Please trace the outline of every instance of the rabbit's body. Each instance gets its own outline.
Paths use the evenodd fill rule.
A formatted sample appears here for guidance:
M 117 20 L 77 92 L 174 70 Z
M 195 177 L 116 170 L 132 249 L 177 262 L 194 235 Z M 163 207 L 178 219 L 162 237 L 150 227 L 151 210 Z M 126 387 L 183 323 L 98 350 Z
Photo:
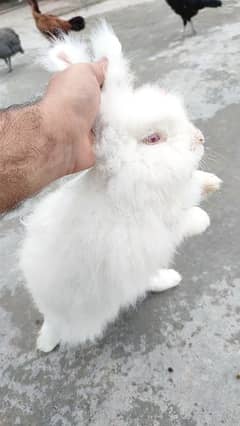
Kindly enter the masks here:
M 203 153 L 203 137 L 190 123 L 180 102 L 174 96 L 164 93 L 157 87 L 148 86 L 134 91 L 128 71 L 115 37 L 109 29 L 103 28 L 92 42 L 96 58 L 105 54 L 109 59 L 109 69 L 102 98 L 101 113 L 96 128 L 96 166 L 85 174 L 73 179 L 41 202 L 26 224 L 26 237 L 20 258 L 21 266 L 25 274 L 27 285 L 39 309 L 44 315 L 45 321 L 38 340 L 38 347 L 45 351 L 51 350 L 60 341 L 75 344 L 100 336 L 108 323 L 116 318 L 120 309 L 134 304 L 149 291 L 160 291 L 177 285 L 182 277 L 173 270 L 168 269 L 177 247 L 185 237 L 203 232 L 209 225 L 208 215 L 197 206 L 205 192 L 216 190 L 221 182 L 216 176 L 196 170 Z M 115 45 L 114 54 L 112 48 L 106 49 L 106 36 L 110 41 L 109 46 Z

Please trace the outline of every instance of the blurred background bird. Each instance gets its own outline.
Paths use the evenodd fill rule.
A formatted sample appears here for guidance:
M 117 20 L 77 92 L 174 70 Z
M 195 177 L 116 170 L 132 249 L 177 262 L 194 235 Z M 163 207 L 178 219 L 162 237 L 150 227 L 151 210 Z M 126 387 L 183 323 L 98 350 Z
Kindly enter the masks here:
M 184 28 L 183 33 L 185 36 L 185 31 L 187 23 L 189 22 L 192 28 L 192 34 L 196 34 L 196 31 L 191 20 L 191 18 L 198 14 L 198 11 L 202 9 L 207 7 L 214 8 L 222 6 L 222 1 L 218 0 L 166 0 L 170 7 L 174 10 L 176 14 L 180 15 L 183 21 Z
M 24 53 L 24 51 L 21 45 L 20 39 L 16 32 L 10 28 L 0 28 L 0 59 L 3 59 L 8 66 L 8 71 L 11 72 L 12 70 L 11 57 L 16 54 L 19 53 Z
M 32 13 L 36 26 L 41 33 L 51 41 L 56 38 L 61 38 L 62 34 L 67 34 L 71 31 L 82 31 L 85 27 L 85 21 L 83 17 L 79 16 L 74 17 L 69 20 L 65 20 L 58 17 L 54 15 L 46 14 L 41 13 L 37 0 L 27 0 L 32 9 Z

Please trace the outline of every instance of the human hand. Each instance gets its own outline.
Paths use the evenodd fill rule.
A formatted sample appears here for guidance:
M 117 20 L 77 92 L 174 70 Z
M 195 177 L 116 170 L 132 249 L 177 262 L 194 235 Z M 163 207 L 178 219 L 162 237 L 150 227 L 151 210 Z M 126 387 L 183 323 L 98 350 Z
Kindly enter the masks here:
M 107 67 L 107 59 L 102 59 L 101 61 L 89 64 L 76 64 L 71 66 L 64 71 L 56 73 L 49 82 L 46 92 L 40 104 L 43 120 L 43 126 L 50 141 L 56 145 L 56 155 L 60 155 L 59 168 L 59 177 L 68 174 L 77 172 L 93 166 L 95 159 L 93 146 L 94 138 L 92 130 L 100 105 L 100 101 L 101 87 L 103 84 Z

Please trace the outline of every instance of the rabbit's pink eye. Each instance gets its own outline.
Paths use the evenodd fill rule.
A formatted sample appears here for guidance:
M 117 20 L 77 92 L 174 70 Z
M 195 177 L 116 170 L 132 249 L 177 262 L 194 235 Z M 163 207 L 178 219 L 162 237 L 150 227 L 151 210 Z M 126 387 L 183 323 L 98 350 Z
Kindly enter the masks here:
M 164 142 L 166 141 L 166 137 L 165 135 L 161 135 L 158 133 L 153 133 L 143 139 L 143 143 L 151 145 L 151 144 L 155 144 L 159 143 Z

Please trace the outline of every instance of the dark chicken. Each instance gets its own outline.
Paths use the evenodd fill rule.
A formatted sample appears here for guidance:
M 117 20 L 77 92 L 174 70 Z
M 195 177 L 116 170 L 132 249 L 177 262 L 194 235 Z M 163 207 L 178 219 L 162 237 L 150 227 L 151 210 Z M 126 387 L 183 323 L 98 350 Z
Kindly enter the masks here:
M 184 28 L 184 32 L 185 34 L 185 29 L 188 22 L 191 24 L 192 29 L 192 33 L 195 34 L 196 32 L 192 23 L 191 18 L 197 15 L 198 11 L 206 7 L 208 7 L 213 8 L 222 6 L 222 4 L 221 0 L 166 0 L 170 7 L 174 10 L 176 14 L 180 15 L 183 21 Z
M 65 20 L 57 17 L 58 16 L 47 14 L 42 14 L 39 8 L 37 0 L 28 0 L 28 2 L 32 8 L 32 13 L 36 26 L 41 33 L 51 41 L 56 38 L 61 38 L 62 34 L 67 34 L 71 31 L 82 31 L 85 27 L 85 21 L 83 17 L 79 16 L 74 17 L 69 20 Z
M 20 39 L 16 32 L 10 28 L 1 28 L 0 31 L 0 59 L 3 59 L 8 66 L 9 72 L 12 72 L 11 57 L 14 55 L 18 53 L 24 53 L 24 51 L 21 45 Z

